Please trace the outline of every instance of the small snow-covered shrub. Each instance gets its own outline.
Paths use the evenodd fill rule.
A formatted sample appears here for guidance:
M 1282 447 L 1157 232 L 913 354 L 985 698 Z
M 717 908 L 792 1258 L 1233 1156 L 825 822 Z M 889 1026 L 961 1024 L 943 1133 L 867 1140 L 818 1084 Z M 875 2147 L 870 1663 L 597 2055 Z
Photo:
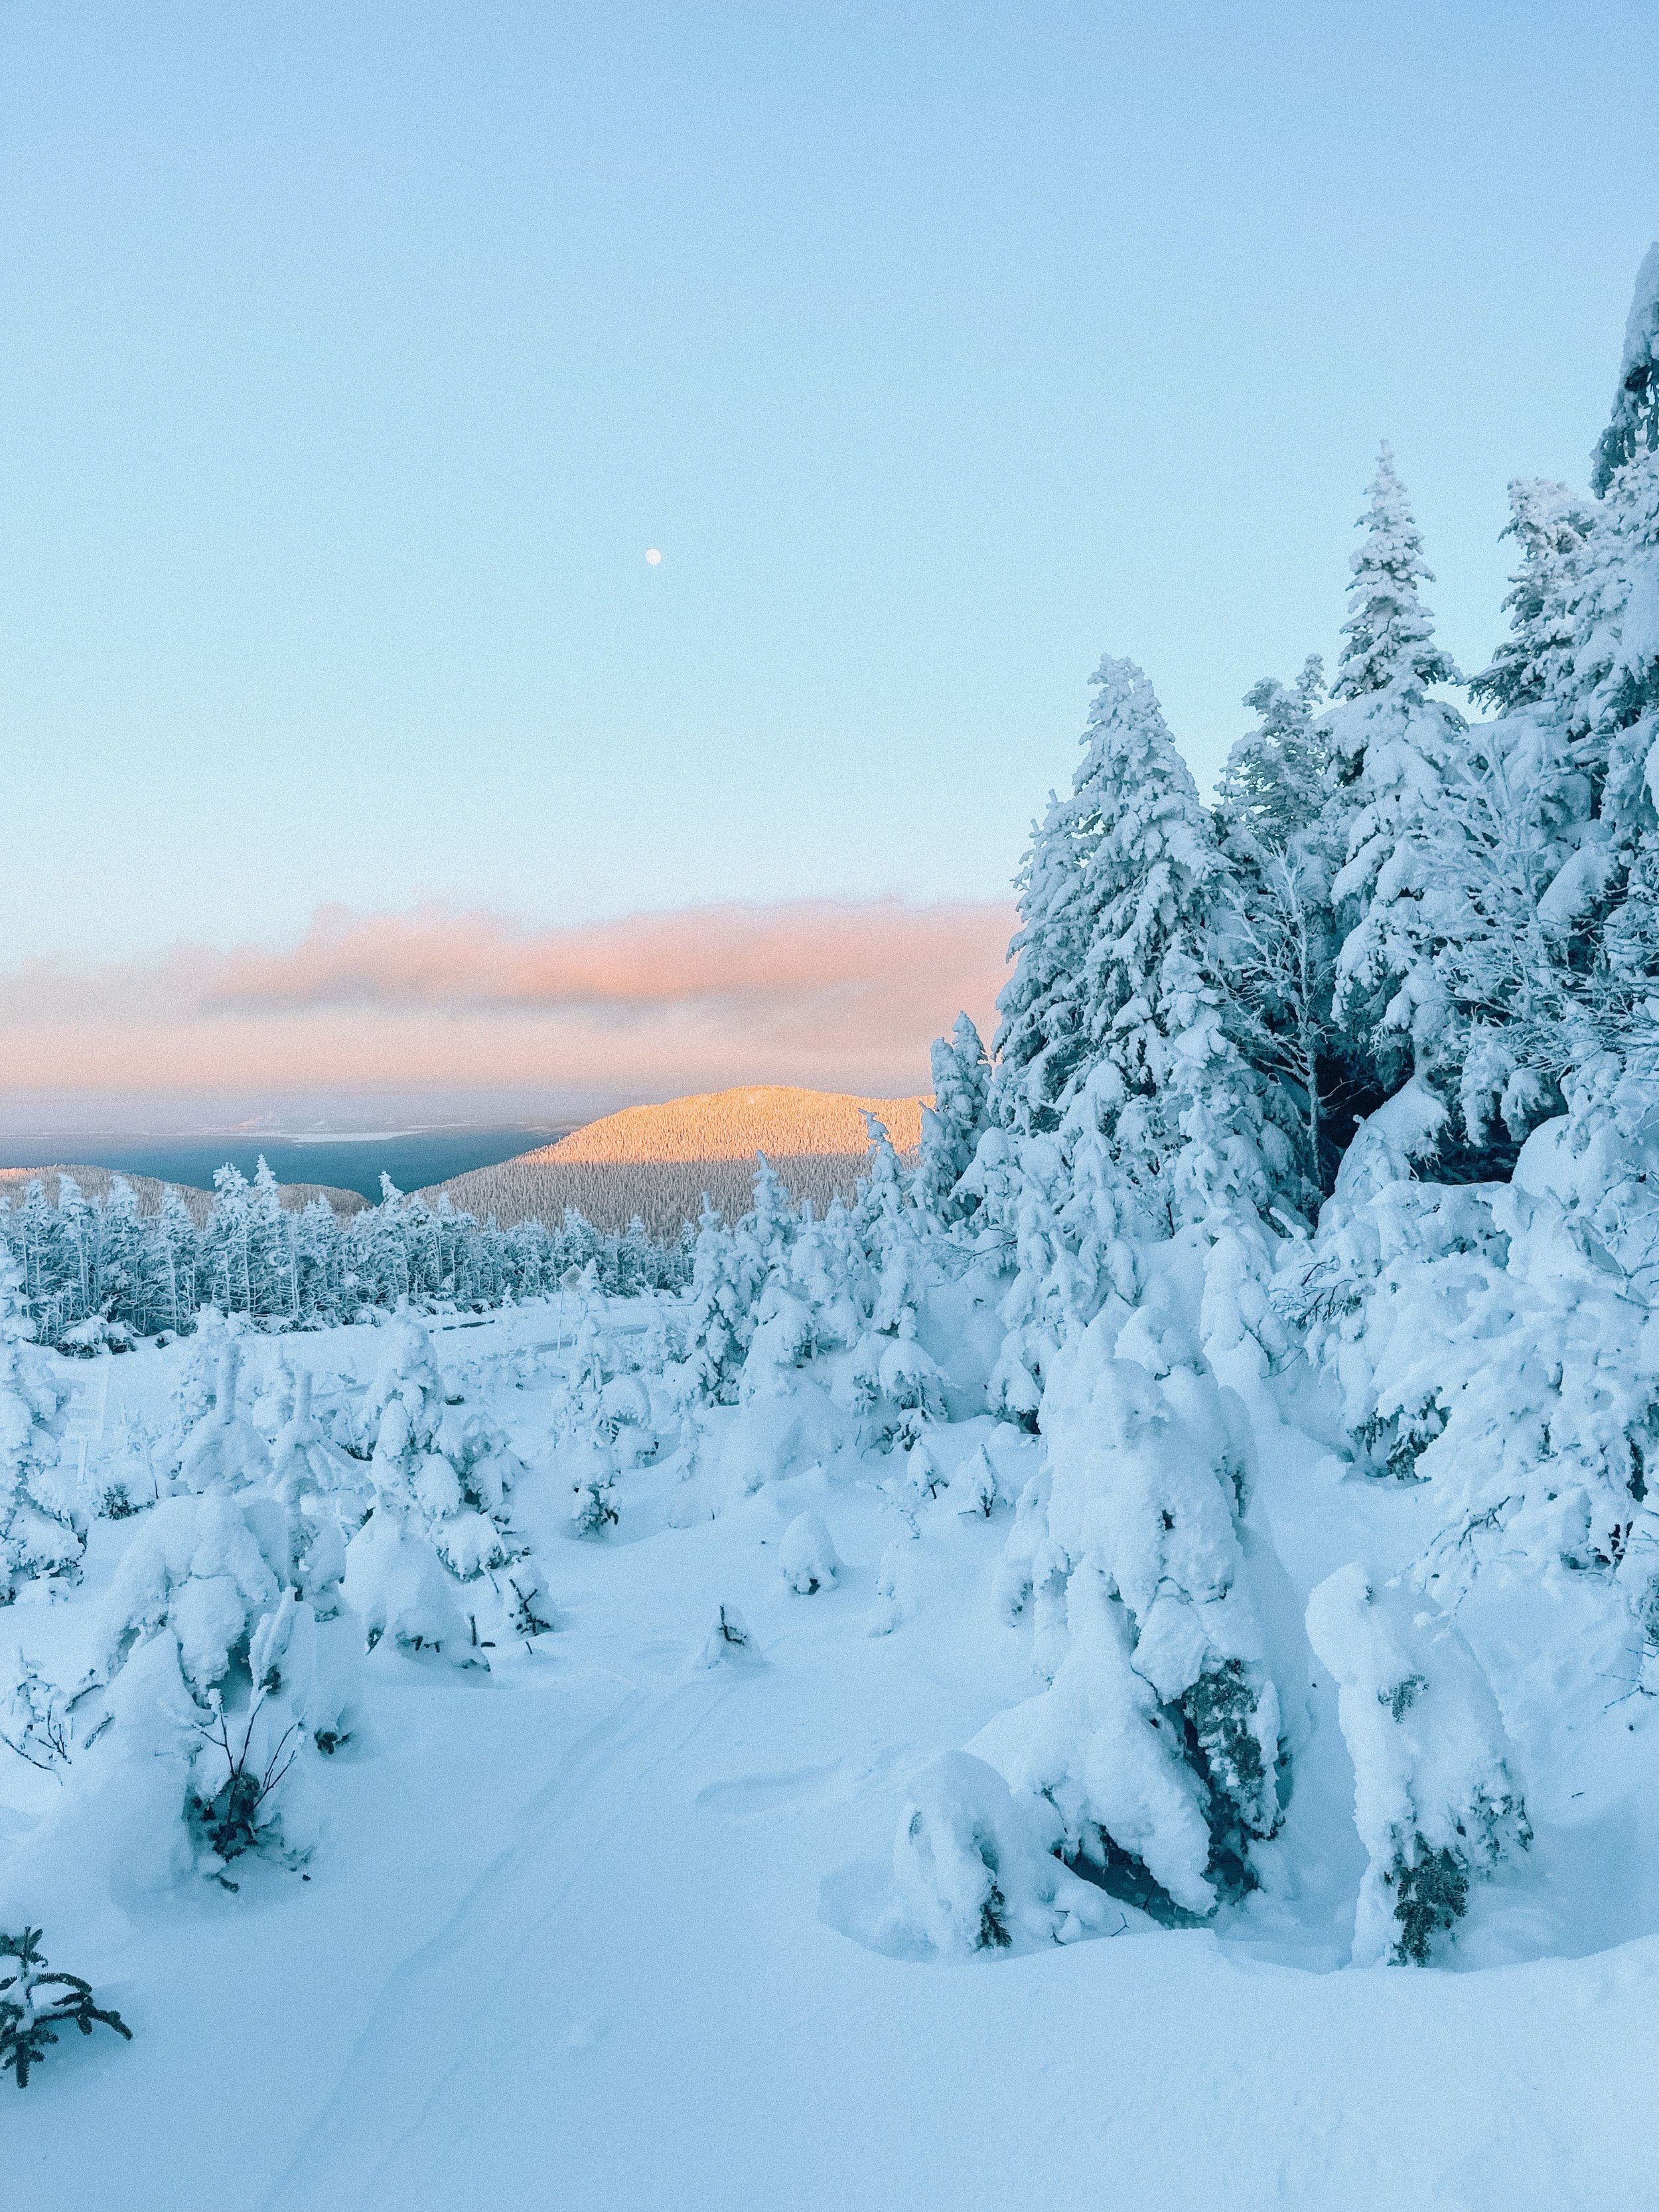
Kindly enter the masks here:
M 694 1663 L 700 1671 L 729 1665 L 759 1665 L 760 1650 L 740 1612 L 734 1607 L 722 1605 Z
M 237 1652 L 246 1653 L 253 1624 L 278 1601 L 279 1585 L 240 1503 L 222 1496 L 185 1496 L 163 1500 L 144 1520 L 121 1557 L 104 1604 L 100 1660 L 106 1674 L 120 1668 L 135 1643 L 167 1626 L 175 1633 L 186 1680 L 203 1695 L 224 1679 Z
M 1062 1838 L 1062 1823 L 1054 1807 L 1038 1795 L 1011 1790 L 1002 1776 L 976 1757 L 957 1750 L 934 1760 L 915 1781 L 902 1811 L 895 1842 L 893 1892 L 884 1920 L 885 1935 L 951 1954 L 1010 1948 L 1018 1939 L 1036 1942 L 1067 1942 L 1106 1927 L 1111 1909 L 1103 1892 L 1074 1875 L 1055 1854 Z
M 799 1515 L 790 1524 L 779 1545 L 779 1569 L 787 1587 L 798 1595 L 810 1595 L 832 1584 L 841 1564 L 826 1525 L 820 1516 L 810 1512 Z
M 269 1842 L 276 1825 L 276 1800 L 302 1747 L 301 1723 L 289 1717 L 279 1729 L 260 1727 L 267 1701 L 258 1691 L 236 1725 L 220 1706 L 201 1729 L 207 1743 L 219 1757 L 199 1761 L 191 1808 L 194 1823 L 209 1848 L 225 1863 Z
M 98 2005 L 89 1984 L 81 1977 L 51 1968 L 40 1948 L 42 1929 L 26 1926 L 19 1936 L 0 1932 L 0 2071 L 11 2070 L 20 2088 L 27 2087 L 30 2070 L 59 2039 L 54 2029 L 71 2024 L 84 2036 L 90 2036 L 94 2024 L 103 2024 L 129 2041 L 132 2033 L 118 2012 Z
M 369 1472 L 376 1503 L 367 1528 L 353 1537 L 350 1549 L 359 1560 L 359 1586 L 371 1560 L 394 1577 L 398 1589 L 408 1595 L 423 1580 L 424 1570 L 416 1572 L 412 1546 L 424 1546 L 459 1579 L 467 1582 L 507 1565 L 526 1550 L 507 1525 L 506 1500 L 518 1467 L 501 1437 L 477 1420 L 463 1420 L 447 1401 L 427 1331 L 405 1315 L 394 1323 L 368 1401 L 379 1408 Z M 439 1633 L 416 1626 L 398 1640 L 453 1645 L 453 1628 Z M 410 1620 L 436 1598 L 430 1589 Z M 364 1543 L 378 1523 L 381 1533 Z
M 1370 1859 L 1355 1917 L 1355 1962 L 1427 1963 L 1437 1939 L 1451 1932 L 1467 1909 L 1471 1885 L 1531 1841 L 1531 1831 L 1497 1705 L 1479 1662 L 1451 1619 L 1398 1584 L 1378 1583 L 1355 1564 L 1327 1578 L 1310 1597 L 1306 1625 L 1314 1650 L 1338 1681 L 1340 1723 L 1355 1767 L 1355 1821 Z
M 600 1443 L 591 1442 L 571 1444 L 563 1455 L 563 1465 L 571 1482 L 572 1499 L 570 1520 L 576 1534 L 591 1540 L 603 1537 L 611 1528 L 618 1524 L 620 1516 L 614 1498 L 617 1470 L 614 1453 Z
M 93 1504 L 98 1516 L 109 1520 L 127 1519 L 159 1500 L 162 1488 L 155 1454 L 161 1434 L 153 1425 L 130 1411 L 117 1417 L 113 1447 L 97 1473 Z
M 951 1509 L 961 1516 L 990 1519 L 1001 1499 L 997 1474 L 988 1451 L 981 1445 L 966 1458 L 951 1480 L 945 1493 Z
M 552 1631 L 554 1625 L 552 1604 L 543 1573 L 532 1559 L 526 1556 L 512 1564 L 502 1572 L 501 1582 L 508 1633 L 526 1640 Z
M 1036 1562 L 1048 1545 L 1047 1520 L 1051 1478 L 1045 1466 L 1029 1477 L 1017 1498 L 1013 1527 L 1007 1536 L 993 1586 L 993 1598 L 1000 1617 L 1011 1626 L 1021 1620 L 1030 1604 L 1035 1592 Z
M 37 1667 L 18 1650 L 5 1673 L 0 1673 L 0 1743 L 37 1770 L 55 1774 L 60 1781 L 70 1762 L 72 1727 L 69 1701 L 62 1689 L 41 1675 Z
M 343 1588 L 345 1601 L 357 1619 L 370 1650 L 388 1636 L 393 1644 L 415 1651 L 430 1649 L 459 1667 L 487 1663 L 473 1644 L 471 1629 L 458 1604 L 455 1588 L 432 1545 L 385 1510 L 378 1509 L 349 1543 Z
M 125 1322 L 97 1314 L 66 1328 L 57 1338 L 54 1348 L 68 1357 L 90 1358 L 103 1353 L 117 1354 L 132 1351 L 135 1340 L 133 1331 Z
M 181 1487 L 191 1492 L 236 1491 L 268 1481 L 271 1460 L 266 1442 L 237 1409 L 240 1355 L 235 1340 L 230 1339 L 219 1350 L 214 1403 L 186 1436 L 179 1454 L 178 1479 Z

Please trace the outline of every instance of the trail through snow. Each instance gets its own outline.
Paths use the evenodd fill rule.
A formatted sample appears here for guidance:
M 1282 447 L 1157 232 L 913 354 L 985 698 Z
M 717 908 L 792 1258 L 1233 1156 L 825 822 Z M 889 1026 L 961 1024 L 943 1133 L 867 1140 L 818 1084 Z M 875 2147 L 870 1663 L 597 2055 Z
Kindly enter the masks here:
M 1459 1972 L 1337 1971 L 1352 1909 L 1351 1819 L 1352 1787 L 1327 1682 L 1309 1672 L 1310 1729 L 1286 1848 L 1297 1859 L 1304 1908 L 1293 1932 L 1267 1911 L 1228 1932 L 1145 1932 L 957 1963 L 888 1955 L 858 1937 L 886 1870 L 907 1779 L 1031 1690 L 1026 1640 L 997 1622 L 988 1592 L 1008 1522 L 963 1516 L 918 1546 L 902 1620 L 889 1633 L 875 1584 L 896 1517 L 876 1490 L 812 1471 L 770 1485 L 715 1520 L 671 1528 L 641 1473 L 617 1538 L 592 1544 L 536 1531 L 558 1612 L 558 1632 L 476 1677 L 386 1652 L 371 1660 L 370 1731 L 330 1766 L 327 1839 L 305 1878 L 251 1861 L 239 1895 L 198 1883 L 156 1904 L 98 1955 L 71 1959 L 135 2027 L 131 2046 L 65 2045 L 3 2113 L 3 2201 L 58 2212 L 114 2201 L 126 2212 L 461 2212 L 495 2203 L 591 2212 L 886 2212 L 886 2208 L 1401 2207 L 1645 2212 L 1659 2191 L 1659 2162 L 1618 2087 L 1650 2039 L 1659 1990 L 1659 1938 L 1645 1936 L 1597 1954 Z M 1266 1438 L 1253 1521 L 1267 1614 L 1275 1554 L 1304 1582 L 1351 1542 L 1317 1446 L 1288 1429 Z M 778 1570 L 780 1538 L 804 1511 L 822 1514 L 843 1565 L 833 1584 L 799 1596 Z M 698 1668 L 722 1604 L 748 1622 L 760 1663 Z M 1388 1501 L 1408 1548 L 1411 1493 Z M 46 1626 L 68 1609 L 19 1607 Z

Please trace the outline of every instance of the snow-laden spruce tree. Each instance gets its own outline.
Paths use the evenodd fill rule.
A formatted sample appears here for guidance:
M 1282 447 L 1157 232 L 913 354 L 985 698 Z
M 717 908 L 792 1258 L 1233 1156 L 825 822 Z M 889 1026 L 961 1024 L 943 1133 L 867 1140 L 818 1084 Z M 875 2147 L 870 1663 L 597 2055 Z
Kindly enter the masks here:
M 1469 680 L 1471 696 L 1504 714 L 1545 702 L 1557 690 L 1571 659 L 1573 643 L 1572 607 L 1594 513 L 1593 502 L 1565 484 L 1548 479 L 1515 479 L 1509 485 L 1510 515 L 1503 534 L 1514 540 L 1522 556 L 1503 605 L 1510 617 L 1510 635 L 1494 653 L 1488 668 Z
M 372 1648 L 385 1636 L 410 1649 L 434 1648 L 455 1664 L 477 1662 L 473 1624 L 464 1619 L 455 1588 L 445 1569 L 467 1577 L 507 1562 L 516 1548 L 466 1495 L 458 1469 L 439 1449 L 445 1395 L 426 1329 L 405 1310 L 386 1328 L 383 1354 L 365 1402 L 365 1424 L 374 1423 L 374 1448 L 368 1470 L 376 1500 L 372 1513 L 348 1545 L 343 1592 Z
M 1263 678 L 1243 701 L 1258 716 L 1257 727 L 1235 744 L 1218 787 L 1217 827 L 1232 874 L 1218 921 L 1221 966 L 1231 982 L 1232 1026 L 1243 1055 L 1263 1079 L 1265 1110 L 1296 1145 L 1309 1202 L 1332 1184 L 1339 1150 L 1337 1121 L 1357 1070 L 1332 1015 L 1340 934 L 1332 908 L 1331 884 L 1346 854 L 1342 811 L 1333 805 L 1335 775 L 1328 721 L 1315 715 L 1324 690 L 1322 661 L 1311 655 L 1293 687 Z
M 23 1583 L 39 1575 L 75 1575 L 83 1544 L 64 1507 L 54 1479 L 59 1448 L 46 1424 L 57 1407 L 57 1393 L 40 1369 L 30 1343 L 34 1330 L 23 1303 L 21 1270 L 5 1243 L 0 1241 L 0 1606 L 10 1602 Z
M 1643 263 L 1629 320 L 1613 419 L 1598 447 L 1594 483 L 1601 497 L 1582 566 L 1574 607 L 1572 663 L 1558 681 L 1554 696 L 1565 717 L 1574 760 L 1595 790 L 1601 849 L 1591 854 L 1597 880 L 1579 887 L 1604 919 L 1604 1021 L 1613 1033 L 1634 1018 L 1650 1036 L 1656 1025 L 1648 1005 L 1659 959 L 1659 815 L 1656 811 L 1656 744 L 1659 742 L 1659 422 L 1654 386 L 1659 362 L 1659 245 Z
M 861 1403 L 873 1413 L 875 1442 L 896 1441 L 907 1449 L 917 1443 L 926 1425 L 944 1414 L 941 1370 L 918 1340 L 918 1328 L 927 1291 L 939 1272 L 932 1217 L 916 1204 L 884 1127 L 866 1115 L 870 1146 L 866 1174 L 860 1180 L 852 1223 L 863 1247 L 872 1287 L 868 1329 L 853 1368 Z
M 1082 1188 L 1074 1225 L 1080 1240 L 1094 1222 L 1111 1234 L 1132 1218 L 1141 1233 L 1162 1234 L 1236 1196 L 1263 1205 L 1291 1164 L 1282 1144 L 1265 1160 L 1259 1086 L 1228 1035 L 1229 984 L 1218 969 L 1215 920 L 1229 873 L 1212 825 L 1146 677 L 1131 661 L 1105 659 L 1098 669 L 1083 761 L 1066 805 L 1053 804 L 1025 868 L 1015 977 L 1005 992 L 993 1109 L 1016 1133 L 1054 1131 Z M 1103 1213 L 1109 1184 L 1119 1193 L 1113 1221 Z
M 1194 1342 L 1173 1283 L 1158 1277 L 1132 1312 L 1113 1299 L 1055 1358 L 1042 1404 L 1047 1457 L 1042 1534 L 1016 1526 L 1024 1571 L 1000 1583 L 1005 1607 L 1034 1612 L 1039 1665 L 1053 1677 L 1046 1693 L 996 1723 L 982 1741 L 1012 1784 L 1044 1795 L 1060 1814 L 1067 1852 L 1134 1881 L 1147 1875 L 1180 1908 L 1202 1915 L 1254 1882 L 1251 1848 L 1278 1827 L 1279 1697 L 1267 1668 L 1236 1522 L 1249 1486 L 1249 1437 Z
M 977 1028 L 965 1012 L 959 1014 L 950 1039 L 935 1039 L 930 1052 L 933 1104 L 923 1109 L 921 1157 L 913 1188 L 916 1201 L 946 1219 L 951 1217 L 953 1195 L 989 1122 L 990 1066 Z
M 988 1130 L 959 1188 L 969 1243 L 981 1261 L 1013 1276 L 1000 1308 L 1009 1329 L 989 1390 L 993 1409 L 1036 1426 L 1045 1375 L 1055 1352 L 1109 1295 L 1134 1297 L 1137 1245 L 1200 1226 L 1206 1238 L 1278 1203 L 1296 1207 L 1311 1188 L 1290 1135 L 1300 1112 L 1276 1070 L 1262 1075 L 1239 1048 L 1254 1027 L 1225 927 L 1238 906 L 1235 878 L 1146 678 L 1130 661 L 1104 660 L 1070 798 L 1052 799 L 1024 867 L 1015 975 L 1004 993 Z
M 1030 1613 L 1045 1694 L 995 1723 L 978 1745 L 1018 1790 L 1042 1796 L 1060 1813 L 1064 1846 L 1134 1894 L 1202 1915 L 1253 1881 L 1252 1849 L 1277 1826 L 1278 1705 L 1243 1573 L 1237 1528 L 1247 1455 L 1196 1337 L 1208 1263 L 1224 1251 L 1233 1338 L 1243 1333 L 1244 1277 L 1268 1269 L 1265 1208 L 1302 1186 L 1290 1143 L 1262 1110 L 1264 1084 L 1236 1042 L 1245 1025 L 1225 963 L 1224 928 L 1236 879 L 1144 675 L 1130 663 L 1103 663 L 1082 764 L 1069 803 L 1053 802 L 1026 866 L 1020 936 L 991 1102 L 999 1123 L 982 1139 L 964 1185 L 980 1200 L 968 1232 L 988 1257 L 996 1232 L 1018 1271 L 1002 1308 L 1010 1332 L 991 1385 L 992 1406 L 1040 1429 L 1045 1462 L 1020 1504 L 999 1591 L 1007 1613 Z
M 1470 756 L 1466 723 L 1454 706 L 1432 696 L 1435 687 L 1461 682 L 1456 666 L 1435 641 L 1432 617 L 1418 588 L 1432 577 L 1422 556 L 1422 539 L 1385 442 L 1360 526 L 1366 537 L 1352 558 L 1352 577 L 1328 724 L 1342 787 L 1333 810 L 1346 820 L 1346 859 L 1332 888 L 1340 916 L 1352 917 L 1339 956 L 1334 1010 L 1337 1020 L 1366 1043 L 1386 1089 L 1413 1072 L 1455 1088 L 1462 1045 L 1460 1025 L 1434 962 L 1439 930 L 1459 897 L 1443 845 L 1430 858 L 1430 832 L 1450 805 L 1449 795 Z
M 1659 451 L 1659 242 L 1650 247 L 1639 269 L 1627 324 L 1612 417 L 1597 446 L 1593 463 L 1592 488 L 1599 497 L 1605 497 L 1620 471 L 1642 453 Z
M 705 1194 L 692 1256 L 692 1272 L 684 1323 L 684 1352 L 671 1377 L 688 1414 L 694 1416 L 702 1407 L 732 1401 L 747 1344 L 750 1316 L 733 1240 L 720 1214 Z
M 1340 1571 L 1314 1589 L 1306 1612 L 1310 1641 L 1338 1683 L 1340 1724 L 1356 1771 L 1356 1822 L 1370 1860 L 1356 1909 L 1354 1962 L 1428 1964 L 1438 1940 L 1453 1931 L 1468 1908 L 1471 1886 L 1530 1844 L 1531 1830 L 1498 1710 L 1484 1671 L 1451 1618 L 1399 1583 L 1382 1583 L 1356 1564 Z
M 181 1488 L 191 1492 L 233 1491 L 266 1481 L 270 1472 L 270 1451 L 263 1436 L 239 1413 L 240 1351 L 236 1340 L 227 1336 L 218 1344 L 213 1402 L 185 1435 L 179 1455 L 178 1482 Z
M 1331 764 L 1328 731 L 1314 719 L 1325 690 L 1323 660 L 1312 654 L 1292 685 L 1266 677 L 1251 688 L 1243 703 L 1258 716 L 1257 727 L 1234 744 L 1217 785 L 1217 812 L 1224 842 L 1233 856 L 1259 865 L 1261 856 L 1283 854 L 1317 821 L 1327 802 Z
M 1103 896 L 1109 896 L 1110 873 L 1097 885 L 1092 865 L 1119 804 L 1130 664 L 1103 659 L 1093 680 L 1099 693 L 1083 735 L 1084 756 L 1065 798 L 1052 793 L 1016 879 L 1020 924 L 1009 949 L 1016 973 L 999 996 L 990 1109 L 994 1122 L 1021 1135 L 1054 1131 L 1090 1054 L 1091 1038 L 1086 963 Z
M 617 1347 L 603 1327 L 599 1298 L 589 1279 L 586 1286 L 581 1317 L 553 1413 L 556 1471 L 570 1490 L 572 1526 L 584 1537 L 600 1537 L 620 1520 L 613 1493 L 623 1463 L 618 1438 L 625 1427 L 631 1436 L 640 1433 L 648 1407 L 636 1379 L 623 1376 Z
M 345 1570 L 347 1534 L 359 1526 L 374 1498 L 356 1462 L 327 1439 L 313 1410 L 313 1379 L 309 1368 L 302 1367 L 290 1378 L 285 1417 L 276 1434 L 270 1457 L 270 1488 L 288 1519 L 287 1578 L 321 1618 L 334 1613 Z
M 1560 698 L 1572 675 L 1574 611 L 1595 516 L 1594 503 L 1555 481 L 1517 480 L 1510 484 L 1510 519 L 1506 530 L 1522 554 L 1505 600 L 1512 630 L 1486 670 L 1469 684 L 1473 696 L 1498 709 L 1499 720 L 1480 732 L 1480 750 L 1449 790 L 1450 805 L 1429 830 L 1430 857 L 1462 903 L 1449 922 L 1438 965 L 1448 993 L 1467 1021 L 1460 1102 L 1466 1135 L 1479 1144 L 1498 1121 L 1516 1140 L 1559 1105 L 1566 1067 L 1597 1046 L 1583 980 L 1601 961 L 1597 937 L 1601 897 L 1608 883 L 1612 854 L 1594 812 L 1595 787 L 1574 753 Z
M 734 1401 L 763 1286 L 784 1261 L 799 1221 L 786 1189 L 764 1155 L 757 1155 L 752 1206 L 733 1228 L 728 1228 L 705 1194 L 693 1255 L 692 1277 L 684 1331 L 684 1352 L 672 1377 L 688 1417 L 694 1419 L 702 1409 Z
M 199 1305 L 197 1284 L 199 1257 L 198 1238 L 187 1204 L 176 1187 L 168 1185 L 163 1193 L 159 1211 L 152 1224 L 154 1259 L 162 1318 L 168 1328 L 178 1331 Z

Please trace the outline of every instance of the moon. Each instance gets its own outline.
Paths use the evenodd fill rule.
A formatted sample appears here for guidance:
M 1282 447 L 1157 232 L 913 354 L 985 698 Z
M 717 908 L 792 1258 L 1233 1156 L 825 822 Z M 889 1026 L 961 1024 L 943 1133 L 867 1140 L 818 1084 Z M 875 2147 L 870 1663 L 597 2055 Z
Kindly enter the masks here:
M 645 558 L 647 562 L 653 567 L 661 564 L 662 554 L 659 549 L 653 547 L 646 550 Z

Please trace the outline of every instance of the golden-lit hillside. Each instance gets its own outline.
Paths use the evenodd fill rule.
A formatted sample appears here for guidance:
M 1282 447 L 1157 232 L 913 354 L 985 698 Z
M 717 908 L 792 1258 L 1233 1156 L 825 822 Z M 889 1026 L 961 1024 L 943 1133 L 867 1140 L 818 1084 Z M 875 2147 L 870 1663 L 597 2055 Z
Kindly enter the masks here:
M 636 1213 L 659 1238 L 671 1237 L 699 1212 L 704 1194 L 730 1218 L 747 1209 L 757 1152 L 764 1152 L 796 1200 L 810 1198 L 821 1208 L 834 1196 L 850 1197 L 866 1152 L 866 1111 L 880 1119 L 902 1157 L 912 1158 L 920 1144 L 922 1098 L 878 1099 L 782 1086 L 736 1088 L 622 1111 L 587 1125 L 556 1143 L 453 1179 L 425 1194 L 446 1191 L 454 1204 L 482 1218 L 493 1213 L 504 1226 L 526 1217 L 556 1224 L 572 1206 L 602 1230 L 623 1229 Z

